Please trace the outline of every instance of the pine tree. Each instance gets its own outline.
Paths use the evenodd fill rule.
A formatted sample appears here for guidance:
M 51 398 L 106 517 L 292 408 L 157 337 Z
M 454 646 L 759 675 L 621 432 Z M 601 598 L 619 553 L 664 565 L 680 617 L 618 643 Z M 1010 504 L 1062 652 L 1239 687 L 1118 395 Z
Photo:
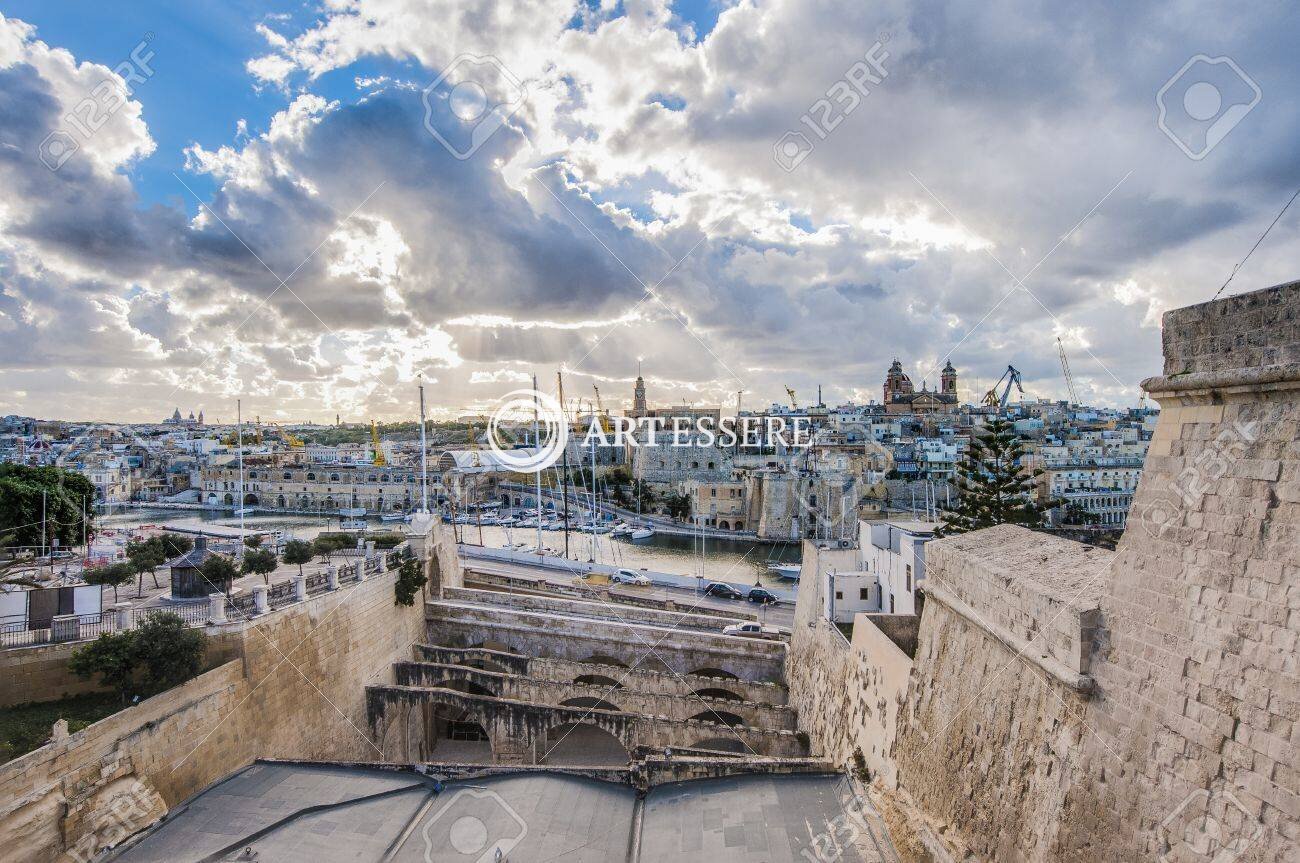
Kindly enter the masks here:
M 972 437 L 968 450 L 958 472 L 957 485 L 960 495 L 957 505 L 945 511 L 943 524 L 937 532 L 941 536 L 966 532 L 1005 523 L 1016 524 L 1031 528 L 1042 526 L 1044 514 L 1055 505 L 1041 506 L 1033 502 L 1032 495 L 1036 478 L 1042 470 L 1022 471 L 1021 461 L 1028 452 L 1008 419 L 996 418 L 989 421 L 982 432 Z

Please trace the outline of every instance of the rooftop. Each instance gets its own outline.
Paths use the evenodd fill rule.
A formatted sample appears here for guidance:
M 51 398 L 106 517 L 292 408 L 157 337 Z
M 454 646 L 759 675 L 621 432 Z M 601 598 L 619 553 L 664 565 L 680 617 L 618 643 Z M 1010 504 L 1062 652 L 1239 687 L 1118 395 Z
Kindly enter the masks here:
M 734 861 L 797 861 L 818 835 L 834 833 L 830 821 L 845 814 L 851 792 L 842 774 L 744 775 L 662 784 L 642 796 L 630 785 L 571 774 L 526 770 L 444 783 L 408 769 L 350 765 L 258 762 L 199 794 L 138 840 L 108 859 L 126 863 L 186 860 L 256 860 L 265 863 L 339 863 L 358 860 L 428 861 L 493 859 L 493 843 L 499 843 L 506 861 L 608 861 L 621 860 L 727 863 Z M 839 859 L 847 862 L 879 859 L 847 848 Z

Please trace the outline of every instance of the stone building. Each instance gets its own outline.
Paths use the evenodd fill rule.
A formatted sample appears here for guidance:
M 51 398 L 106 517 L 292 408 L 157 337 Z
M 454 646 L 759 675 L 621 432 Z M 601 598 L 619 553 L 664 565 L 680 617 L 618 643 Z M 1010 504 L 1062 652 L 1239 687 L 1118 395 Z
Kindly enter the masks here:
M 418 467 L 333 464 L 309 464 L 293 457 L 262 456 L 245 459 L 243 498 L 240 504 L 265 508 L 327 512 L 361 506 L 372 512 L 410 511 L 421 500 L 421 475 Z M 234 505 L 240 496 L 240 479 L 237 464 L 230 462 L 205 466 L 200 472 L 201 500 L 211 506 Z M 431 503 L 442 493 L 438 476 L 431 468 L 428 483 Z
M 900 362 L 896 357 L 888 370 L 883 387 L 883 405 L 889 414 L 917 414 L 921 415 L 957 412 L 959 405 L 957 390 L 957 373 L 951 362 L 947 362 L 941 374 L 941 385 L 939 391 L 930 391 L 924 382 L 921 391 L 916 391 L 910 378 L 903 370 Z

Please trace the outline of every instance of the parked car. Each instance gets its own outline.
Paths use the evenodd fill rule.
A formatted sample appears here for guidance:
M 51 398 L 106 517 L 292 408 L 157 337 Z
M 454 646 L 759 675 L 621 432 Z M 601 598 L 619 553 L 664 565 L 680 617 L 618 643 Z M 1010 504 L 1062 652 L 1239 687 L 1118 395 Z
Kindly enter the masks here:
M 747 597 L 748 601 L 764 604 L 768 604 L 775 603 L 779 601 L 778 597 L 770 591 L 761 587 L 753 587 L 748 592 Z
M 738 590 L 729 584 L 718 582 L 711 582 L 704 588 L 703 594 L 717 598 L 737 600 L 743 599 L 744 595 Z
M 622 584 L 628 584 L 640 586 L 650 586 L 652 581 L 645 575 L 629 569 L 620 569 L 610 576 L 611 583 Z
M 723 629 L 723 634 L 745 637 L 768 639 L 778 639 L 781 635 L 780 630 L 776 627 L 754 622 L 747 622 L 728 626 Z

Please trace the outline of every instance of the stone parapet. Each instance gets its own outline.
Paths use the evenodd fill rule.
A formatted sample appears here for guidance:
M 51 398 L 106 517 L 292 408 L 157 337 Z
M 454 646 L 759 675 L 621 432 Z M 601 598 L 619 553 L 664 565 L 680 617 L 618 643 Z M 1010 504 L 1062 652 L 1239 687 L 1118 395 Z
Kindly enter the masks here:
M 923 585 L 928 597 L 942 602 L 1012 649 L 1018 656 L 1035 663 L 1074 689 L 1088 689 L 1093 637 L 1099 625 L 1099 601 L 1107 586 L 1113 552 L 1013 526 L 1001 526 L 932 542 L 927 549 L 927 578 Z

